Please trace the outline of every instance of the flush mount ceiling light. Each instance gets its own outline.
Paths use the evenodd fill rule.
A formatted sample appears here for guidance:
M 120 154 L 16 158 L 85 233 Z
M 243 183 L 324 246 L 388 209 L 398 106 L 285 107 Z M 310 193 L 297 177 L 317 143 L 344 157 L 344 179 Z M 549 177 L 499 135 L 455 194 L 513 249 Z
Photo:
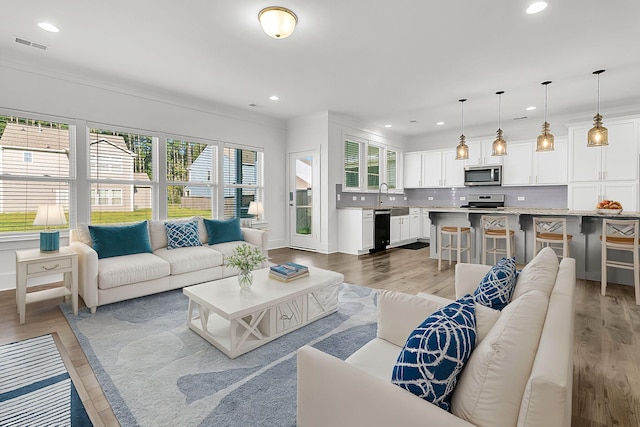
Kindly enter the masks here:
M 536 152 L 554 151 L 554 136 L 549 132 L 550 126 L 547 120 L 547 111 L 548 89 L 548 85 L 552 83 L 551 81 L 546 81 L 541 83 L 541 84 L 545 86 L 545 103 L 544 118 L 544 122 L 542 126 L 542 132 L 537 138 Z
M 459 100 L 461 107 L 461 132 L 460 141 L 456 148 L 456 160 L 465 160 L 469 158 L 469 148 L 466 144 L 466 138 L 464 134 L 464 116 L 463 103 L 468 99 L 461 99 Z
M 266 34 L 273 38 L 282 39 L 289 37 L 293 32 L 297 23 L 297 16 L 291 10 L 281 7 L 271 6 L 261 10 L 258 17 L 263 30 Z
M 528 14 L 535 14 L 540 12 L 546 8 L 547 6 L 547 2 L 544 2 L 540 1 L 538 2 L 534 2 L 529 5 L 526 10 L 527 15 Z
M 599 81 L 599 77 L 601 73 L 605 72 L 605 70 L 598 70 L 593 72 L 597 77 L 597 112 L 594 118 L 594 127 L 589 130 L 588 135 L 588 142 L 587 147 L 593 147 L 604 146 L 608 145 L 608 130 L 602 124 L 602 117 L 599 112 L 600 96 Z
M 43 22 L 37 24 L 39 28 L 40 28 L 46 31 L 56 33 L 60 31 L 55 25 L 49 23 Z
M 499 91 L 495 93 L 499 96 L 499 110 L 498 108 L 499 127 L 497 131 L 497 137 L 494 141 L 492 145 L 492 156 L 503 156 L 507 155 L 507 147 L 506 142 L 503 138 L 503 132 L 500 126 L 501 101 L 501 97 L 504 91 Z

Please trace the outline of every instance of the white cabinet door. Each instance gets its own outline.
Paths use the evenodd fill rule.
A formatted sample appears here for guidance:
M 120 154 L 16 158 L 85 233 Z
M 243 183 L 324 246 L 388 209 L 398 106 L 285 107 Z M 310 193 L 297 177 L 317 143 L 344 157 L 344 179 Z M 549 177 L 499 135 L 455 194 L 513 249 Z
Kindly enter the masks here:
M 416 239 L 420 238 L 422 234 L 421 227 L 421 219 L 419 213 L 420 209 L 417 209 L 418 213 L 411 213 L 409 216 L 409 239 Z
M 621 203 L 623 209 L 630 211 L 638 211 L 638 185 L 637 181 L 629 181 L 625 182 L 621 181 L 617 181 L 613 182 L 606 182 L 602 184 L 601 199 L 615 200 Z
M 587 137 L 589 128 L 585 127 L 571 128 L 569 132 L 570 142 L 570 182 L 577 182 L 595 181 L 600 179 L 601 165 L 601 154 L 602 148 L 598 147 L 587 147 Z
M 478 140 L 474 141 L 468 141 L 467 144 L 469 148 L 469 157 L 464 164 L 467 166 L 492 165 L 498 165 L 503 164 L 503 156 L 492 156 L 492 146 L 493 140 Z M 510 155 L 509 148 L 508 151 Z
M 593 211 L 600 200 L 600 182 L 592 182 L 590 183 L 574 183 L 570 184 L 568 190 L 569 194 L 568 195 L 569 209 L 574 210 L 589 211 Z
M 373 211 L 367 210 L 363 211 L 362 234 L 362 250 L 372 249 L 374 245 L 374 224 Z
M 406 153 L 404 157 L 404 188 L 418 188 L 422 186 L 422 160 L 423 152 L 412 152 L 410 153 Z
M 504 157 L 503 176 L 503 185 L 507 186 L 511 185 L 516 186 L 530 185 L 533 181 L 533 159 L 532 154 L 534 149 L 532 142 L 516 143 L 508 144 L 508 155 Z
M 618 180 L 636 180 L 638 176 L 638 159 L 637 155 L 638 138 L 634 121 L 627 121 L 619 123 L 613 123 L 607 125 L 609 145 L 602 148 L 602 170 L 603 174 L 601 178 L 607 181 Z
M 430 238 L 431 225 L 431 221 L 427 210 L 423 210 L 422 217 L 422 232 L 421 237 L 424 238 Z
M 535 185 L 567 185 L 567 151 L 568 145 L 566 139 L 555 139 L 555 151 L 543 152 L 534 152 Z
M 446 150 L 442 152 L 443 172 L 443 186 L 448 187 L 464 187 L 464 170 L 465 162 L 460 160 L 456 160 L 456 149 L 451 150 Z
M 409 240 L 410 236 L 410 217 L 411 216 L 407 215 L 405 216 L 401 216 L 400 227 L 400 240 L 403 241 Z
M 424 152 L 423 159 L 423 183 L 422 187 L 440 187 L 442 184 L 442 155 L 441 151 Z
M 392 216 L 390 220 L 390 244 L 393 245 L 399 243 L 401 240 L 401 222 L 402 216 Z
M 482 165 L 483 160 L 482 147 L 482 141 L 468 141 L 467 144 L 469 148 L 469 158 L 465 162 L 465 166 L 477 166 Z
M 614 200 L 620 202 L 624 209 L 630 211 L 638 211 L 638 185 L 637 181 L 623 181 L 601 182 L 595 181 L 590 183 L 574 183 L 569 185 L 569 208 L 573 210 L 584 210 L 591 211 L 595 210 L 597 203 L 603 199 Z
M 504 156 L 492 156 L 492 150 L 493 140 L 484 140 L 482 141 L 483 165 L 499 165 L 503 164 Z M 507 147 L 508 154 L 510 154 L 509 147 Z

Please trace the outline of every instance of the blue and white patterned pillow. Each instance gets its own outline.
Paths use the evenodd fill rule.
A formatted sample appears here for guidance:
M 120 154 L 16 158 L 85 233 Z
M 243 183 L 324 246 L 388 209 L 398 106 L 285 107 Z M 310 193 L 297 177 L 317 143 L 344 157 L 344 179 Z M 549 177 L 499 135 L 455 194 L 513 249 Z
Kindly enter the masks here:
M 475 301 L 471 295 L 467 295 L 436 311 L 427 318 L 411 333 L 398 358 L 392 373 L 392 382 L 397 385 L 436 405 L 450 412 L 450 399 L 459 375 L 475 346 L 476 334 Z
M 502 310 L 511 300 L 515 286 L 516 278 L 516 266 L 515 257 L 503 258 L 486 274 L 473 294 L 475 301 L 483 305 L 496 310 Z
M 166 222 L 165 226 L 167 233 L 167 240 L 168 242 L 167 249 L 172 249 L 184 247 L 199 246 L 203 246 L 199 238 L 197 222 L 187 222 L 183 223 L 171 222 Z

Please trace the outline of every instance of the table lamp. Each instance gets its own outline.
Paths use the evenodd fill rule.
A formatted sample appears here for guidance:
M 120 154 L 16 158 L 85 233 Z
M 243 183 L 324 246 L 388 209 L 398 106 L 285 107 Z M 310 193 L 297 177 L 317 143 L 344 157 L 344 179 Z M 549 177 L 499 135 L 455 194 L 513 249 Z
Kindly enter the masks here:
M 248 214 L 256 216 L 256 220 L 259 221 L 263 213 L 263 207 L 262 202 L 256 201 L 251 201 L 248 210 Z
M 33 225 L 40 226 L 44 226 L 45 230 L 40 232 L 40 251 L 44 253 L 53 253 L 59 251 L 59 230 L 50 230 L 49 227 L 53 226 L 66 225 L 66 220 L 63 207 L 59 205 L 43 205 L 38 207 L 38 210 Z

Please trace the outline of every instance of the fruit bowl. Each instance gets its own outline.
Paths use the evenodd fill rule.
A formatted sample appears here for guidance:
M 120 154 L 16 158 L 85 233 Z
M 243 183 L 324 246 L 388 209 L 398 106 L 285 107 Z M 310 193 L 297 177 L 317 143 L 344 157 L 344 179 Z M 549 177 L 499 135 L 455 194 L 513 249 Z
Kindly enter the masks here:
M 596 211 L 598 214 L 607 215 L 617 215 L 621 213 L 622 211 L 622 209 L 596 209 Z

